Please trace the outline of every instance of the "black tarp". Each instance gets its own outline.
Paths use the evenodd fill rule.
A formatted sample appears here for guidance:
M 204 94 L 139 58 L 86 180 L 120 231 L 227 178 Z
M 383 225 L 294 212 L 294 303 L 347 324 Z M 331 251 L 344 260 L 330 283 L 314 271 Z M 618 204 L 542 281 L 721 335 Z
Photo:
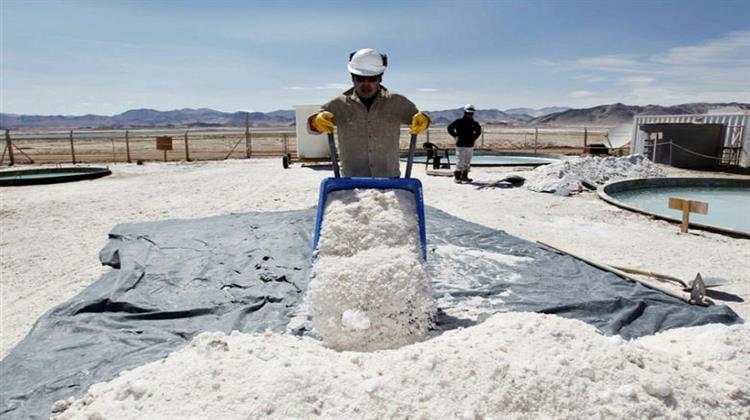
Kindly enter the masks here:
M 119 372 L 165 357 L 202 331 L 284 331 L 306 289 L 311 256 L 311 238 L 315 215 L 315 208 L 297 211 L 227 215 L 195 220 L 181 220 L 117 225 L 110 235 L 110 241 L 100 253 L 101 262 L 114 268 L 70 301 L 55 308 L 39 319 L 29 334 L 0 363 L 2 386 L 0 417 L 9 419 L 47 418 L 54 400 L 82 396 L 91 384 L 112 379 Z M 428 243 L 428 270 L 437 281 L 434 285 L 436 295 L 452 297 L 447 302 L 492 302 L 483 306 L 486 313 L 516 311 L 551 313 L 592 323 L 604 333 L 632 338 L 671 328 L 717 323 L 731 324 L 742 321 L 726 306 L 695 307 L 565 256 L 496 230 L 470 223 L 433 208 L 426 208 Z M 448 315 L 443 307 L 438 316 L 438 330 L 471 325 L 475 322 Z M 481 257 L 492 253 L 528 258 L 526 263 L 508 265 L 501 260 Z M 468 258 L 434 251 L 446 246 L 477 251 Z M 449 276 L 457 276 L 454 285 Z

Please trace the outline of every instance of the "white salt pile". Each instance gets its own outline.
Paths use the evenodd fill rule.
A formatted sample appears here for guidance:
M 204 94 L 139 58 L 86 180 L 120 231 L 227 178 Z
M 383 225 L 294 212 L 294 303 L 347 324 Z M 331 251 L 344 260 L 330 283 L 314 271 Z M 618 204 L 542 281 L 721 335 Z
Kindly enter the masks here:
M 339 191 L 329 194 L 321 229 L 317 258 L 304 304 L 310 317 L 314 333 L 320 336 L 333 349 L 368 351 L 401 347 L 426 338 L 434 316 L 434 304 L 421 253 L 418 219 L 414 194 L 403 190 L 386 190 L 365 189 Z
M 278 334 L 202 333 L 185 348 L 159 361 L 123 373 L 108 383 L 95 384 L 80 400 L 60 401 L 54 407 L 61 412 L 54 419 L 156 419 L 339 418 L 375 419 L 390 418 L 480 419 L 485 418 L 545 418 L 568 419 L 593 418 L 675 418 L 750 419 L 750 368 L 750 337 L 748 325 L 712 325 L 674 330 L 632 341 L 602 336 L 591 325 L 551 315 L 528 313 L 496 314 L 482 324 L 469 328 L 450 331 L 433 339 L 398 349 L 368 353 L 339 352 L 326 348 L 312 338 Z
M 610 181 L 631 178 L 663 177 L 667 175 L 663 170 L 640 154 L 623 157 L 601 157 L 595 156 L 579 157 L 542 166 L 533 171 L 526 181 L 526 187 L 532 191 L 543 192 L 552 192 L 564 195 L 579 192 L 585 188 L 584 183 L 592 185 L 602 185 Z

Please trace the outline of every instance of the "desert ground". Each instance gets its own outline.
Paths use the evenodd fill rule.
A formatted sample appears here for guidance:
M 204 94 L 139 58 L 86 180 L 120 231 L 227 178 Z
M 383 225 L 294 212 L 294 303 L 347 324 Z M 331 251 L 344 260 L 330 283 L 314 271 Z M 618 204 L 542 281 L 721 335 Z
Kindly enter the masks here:
M 64 164 L 75 163 L 157 161 L 170 161 L 238 159 L 279 156 L 287 153 L 297 159 L 296 133 L 294 127 L 277 127 L 273 128 L 251 128 L 247 138 L 243 128 L 231 128 L 218 130 L 196 129 L 168 130 L 117 130 L 74 130 L 71 135 L 71 131 L 39 131 L 29 130 L 12 131 L 7 134 L 14 145 L 14 158 L 19 164 L 38 163 L 59 163 Z M 602 143 L 608 128 L 599 126 L 590 127 L 533 128 L 498 126 L 485 126 L 483 135 L 478 141 L 477 148 L 498 151 L 519 151 L 568 154 L 578 154 L 583 150 L 584 144 Z M 453 148 L 453 141 L 444 127 L 431 127 L 428 134 L 420 135 L 418 152 L 422 142 L 429 141 L 441 147 Z M 172 138 L 172 150 L 165 152 L 156 148 L 156 136 L 168 136 Z M 404 130 L 401 137 L 401 151 L 406 152 L 409 146 L 409 134 Z M 6 152 L 3 159 L 4 164 L 8 164 L 9 158 Z

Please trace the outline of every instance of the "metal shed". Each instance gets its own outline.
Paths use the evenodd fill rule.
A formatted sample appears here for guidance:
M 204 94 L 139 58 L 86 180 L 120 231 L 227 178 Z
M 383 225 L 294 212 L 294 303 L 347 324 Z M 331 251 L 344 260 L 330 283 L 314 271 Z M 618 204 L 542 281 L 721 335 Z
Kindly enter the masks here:
M 646 155 L 652 161 L 690 169 L 716 169 L 736 167 L 749 168 L 750 162 L 750 111 L 738 112 L 672 115 L 643 115 L 634 117 L 631 152 Z

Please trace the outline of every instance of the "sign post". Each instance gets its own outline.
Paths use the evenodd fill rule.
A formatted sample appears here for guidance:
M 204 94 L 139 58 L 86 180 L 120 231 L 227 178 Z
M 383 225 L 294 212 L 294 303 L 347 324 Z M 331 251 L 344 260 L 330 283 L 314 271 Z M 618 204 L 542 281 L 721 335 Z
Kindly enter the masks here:
M 708 214 L 708 203 L 699 201 L 696 201 L 670 197 L 668 205 L 670 209 L 682 210 L 682 216 L 681 233 L 688 233 L 689 217 L 689 213 Z
M 164 150 L 164 161 L 167 162 L 167 150 L 173 150 L 172 140 L 172 136 L 160 136 L 156 138 L 156 150 Z

